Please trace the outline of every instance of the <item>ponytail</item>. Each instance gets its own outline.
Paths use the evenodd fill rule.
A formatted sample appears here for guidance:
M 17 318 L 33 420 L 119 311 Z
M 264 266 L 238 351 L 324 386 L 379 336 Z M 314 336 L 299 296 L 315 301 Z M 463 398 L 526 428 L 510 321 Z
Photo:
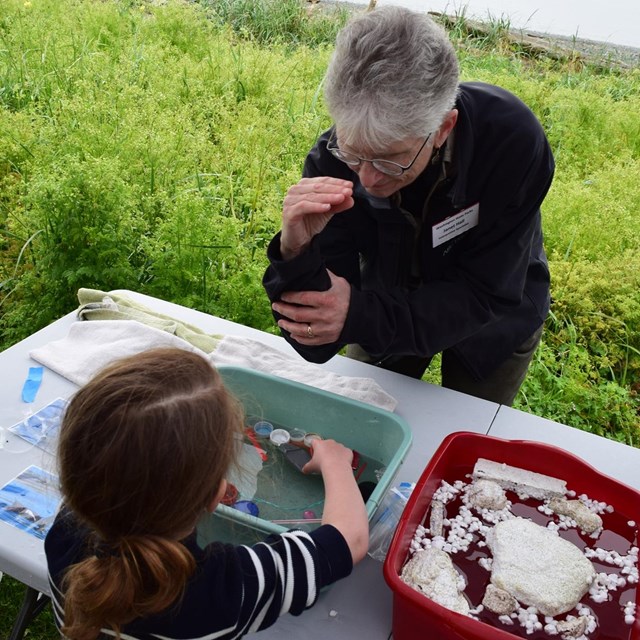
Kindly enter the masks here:
M 135 619 L 162 611 L 182 597 L 186 583 L 195 569 L 195 560 L 186 547 L 177 541 L 154 536 L 131 536 L 122 539 L 116 547 L 99 547 L 96 554 L 70 567 L 64 577 L 63 585 L 65 592 L 64 603 L 65 623 L 61 630 L 69 640 L 95 640 L 103 627 L 111 628 L 119 639 L 121 626 Z
M 103 628 L 119 634 L 125 625 L 136 619 L 161 612 L 179 601 L 197 563 L 179 539 L 194 529 L 204 509 L 211 505 L 236 455 L 236 434 L 242 433 L 244 422 L 241 404 L 227 391 L 218 372 L 199 354 L 175 349 L 151 349 L 118 361 L 107 367 L 76 393 L 67 407 L 61 424 L 58 451 L 60 486 L 66 508 L 80 527 L 77 538 L 94 537 L 107 543 L 78 550 L 81 561 L 68 568 L 61 585 L 65 598 L 64 634 L 71 640 L 94 640 Z

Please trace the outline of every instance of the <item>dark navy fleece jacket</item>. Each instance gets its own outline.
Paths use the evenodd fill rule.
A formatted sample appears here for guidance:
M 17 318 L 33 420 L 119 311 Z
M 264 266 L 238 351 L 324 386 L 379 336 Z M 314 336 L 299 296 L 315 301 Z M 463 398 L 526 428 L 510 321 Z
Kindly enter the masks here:
M 270 299 L 275 302 L 284 291 L 325 290 L 330 286 L 326 268 L 351 282 L 351 297 L 347 320 L 337 343 L 303 347 L 284 332 L 285 337 L 307 361 L 325 362 L 347 343 L 358 343 L 373 356 L 400 355 L 430 356 L 451 348 L 475 378 L 484 379 L 543 323 L 549 308 L 549 271 L 543 246 L 540 206 L 551 184 L 555 161 L 540 122 L 524 103 L 505 89 L 481 83 L 462 83 L 457 101 L 458 120 L 445 152 L 412 183 L 388 199 L 372 198 L 360 185 L 357 174 L 325 150 L 332 130 L 323 133 L 305 161 L 304 177 L 328 175 L 354 181 L 354 208 L 336 215 L 303 254 L 285 263 L 279 251 L 279 233 L 267 248 L 270 264 L 262 281 Z M 478 205 L 478 225 L 434 247 L 433 227 L 460 211 Z

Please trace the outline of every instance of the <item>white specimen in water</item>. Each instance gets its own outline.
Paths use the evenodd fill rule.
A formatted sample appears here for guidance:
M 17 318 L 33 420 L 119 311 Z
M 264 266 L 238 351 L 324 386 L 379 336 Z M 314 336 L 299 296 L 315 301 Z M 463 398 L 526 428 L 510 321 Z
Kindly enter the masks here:
M 493 556 L 491 582 L 508 592 L 520 602 L 535 607 L 546 616 L 554 616 L 568 611 L 574 607 L 588 590 L 596 575 L 593 565 L 577 546 L 545 528 L 523 518 L 513 518 L 496 524 L 488 534 L 486 539 Z
M 587 533 L 592 533 L 601 529 L 603 525 L 602 517 L 590 510 L 587 505 L 579 500 L 567 500 L 563 498 L 554 497 L 549 501 L 548 506 L 551 510 L 557 514 L 566 516 L 572 519 L 581 530 Z
M 501 463 L 496 462 L 479 457 L 472 473 L 474 480 L 486 479 L 494 481 L 504 488 L 515 492 L 520 496 L 525 496 L 540 499 L 548 499 L 554 496 L 564 496 L 567 490 L 565 481 L 549 476 Z
M 445 552 L 434 547 L 417 551 L 405 565 L 402 570 L 401 579 L 407 584 L 448 609 L 467 615 L 469 611 L 469 605 L 462 593 L 465 587 L 464 580 L 455 568 L 449 555 Z
M 505 508 L 508 503 L 505 490 L 497 483 L 491 480 L 476 480 L 470 487 L 467 492 L 467 497 L 470 505 L 480 510 L 484 509 L 501 510 Z
M 497 587 L 493 584 L 489 583 L 486 589 L 483 597 L 482 604 L 485 608 L 500 615 L 509 615 L 518 609 L 518 602 L 511 594 L 504 590 Z

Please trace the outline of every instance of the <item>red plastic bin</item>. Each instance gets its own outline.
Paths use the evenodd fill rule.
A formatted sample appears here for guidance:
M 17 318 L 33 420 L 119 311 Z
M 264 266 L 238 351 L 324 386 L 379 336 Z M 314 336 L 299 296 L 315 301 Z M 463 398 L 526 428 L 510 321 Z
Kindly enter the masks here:
M 427 639 L 432 640 L 513 640 L 516 636 L 509 632 L 446 609 L 404 583 L 399 577 L 408 555 L 409 546 L 418 525 L 422 524 L 434 493 L 443 478 L 451 482 L 471 473 L 478 458 L 486 458 L 536 472 L 560 478 L 567 482 L 567 486 L 578 494 L 585 493 L 592 499 L 605 502 L 630 519 L 640 523 L 640 492 L 600 472 L 579 458 L 557 447 L 532 441 L 508 440 L 467 432 L 456 432 L 446 438 L 432 457 L 416 485 L 399 521 L 384 564 L 384 577 L 393 593 L 393 640 Z M 636 619 L 630 630 L 629 640 L 640 640 L 640 585 L 636 585 Z

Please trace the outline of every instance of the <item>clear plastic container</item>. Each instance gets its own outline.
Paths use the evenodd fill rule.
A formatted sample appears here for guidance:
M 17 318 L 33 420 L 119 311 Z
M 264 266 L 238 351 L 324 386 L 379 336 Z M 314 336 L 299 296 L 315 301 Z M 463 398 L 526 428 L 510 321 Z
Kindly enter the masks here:
M 368 553 L 370 557 L 381 562 L 385 560 L 391 542 L 401 516 L 416 483 L 402 482 L 399 484 L 391 487 L 385 495 L 375 516 L 370 526 L 369 547 Z

